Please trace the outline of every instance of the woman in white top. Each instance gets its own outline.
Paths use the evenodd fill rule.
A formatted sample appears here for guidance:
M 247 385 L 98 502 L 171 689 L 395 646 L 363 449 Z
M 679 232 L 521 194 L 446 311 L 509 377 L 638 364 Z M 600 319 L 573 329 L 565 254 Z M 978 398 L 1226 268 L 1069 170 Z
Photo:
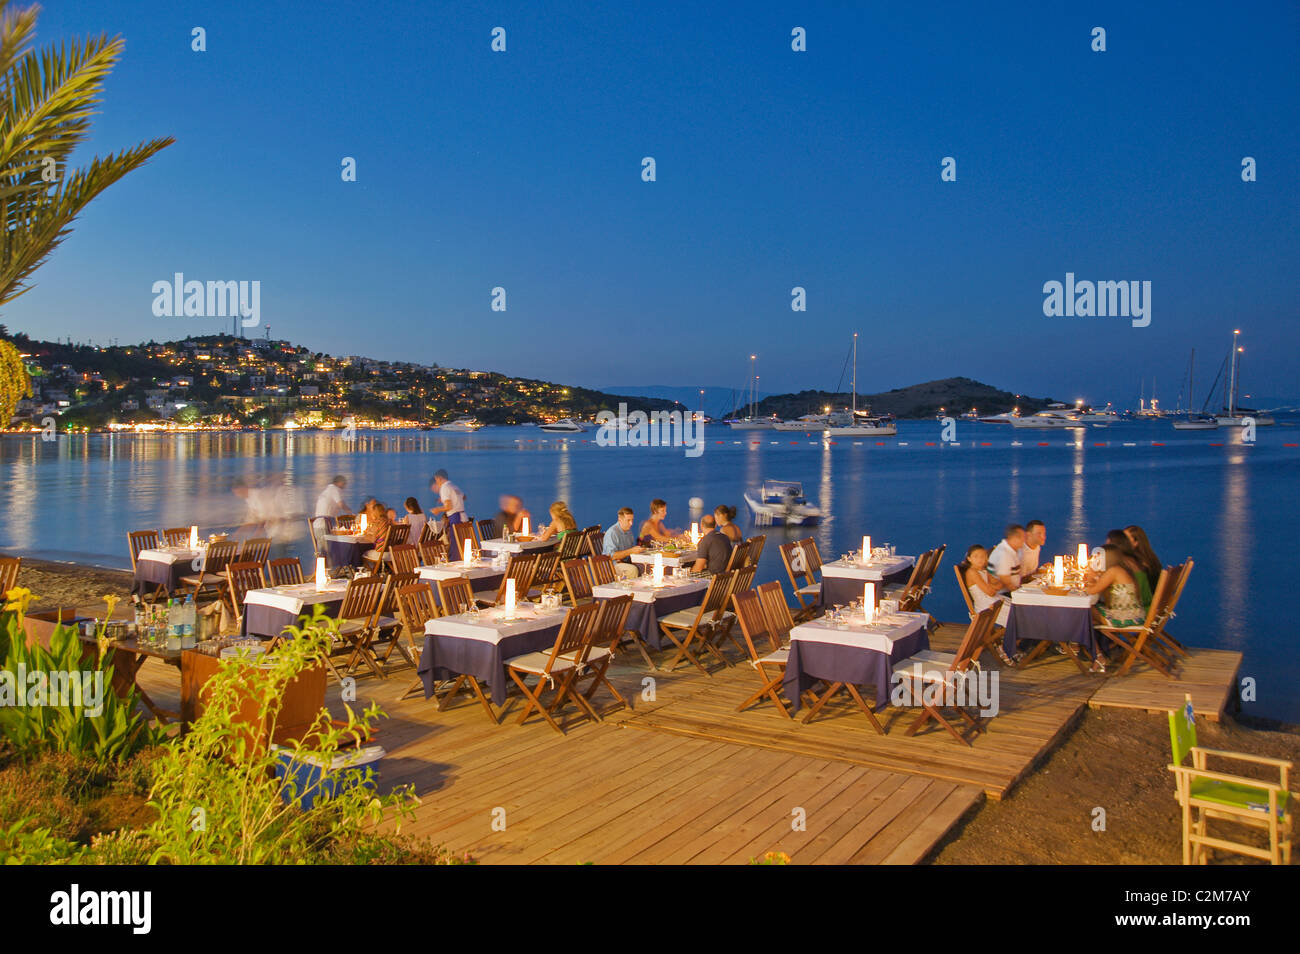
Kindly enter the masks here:
M 978 613 L 997 603 L 1001 603 L 997 620 L 998 625 L 1005 627 L 1009 615 L 1010 603 L 1001 593 L 1000 581 L 992 577 L 987 568 L 989 556 L 987 549 L 977 543 L 968 549 L 965 562 L 966 566 L 963 578 L 970 593 L 975 610 Z
M 411 527 L 407 539 L 409 544 L 418 544 L 427 520 L 416 498 L 408 497 L 405 501 L 405 508 L 407 512 L 404 517 L 404 521 Z

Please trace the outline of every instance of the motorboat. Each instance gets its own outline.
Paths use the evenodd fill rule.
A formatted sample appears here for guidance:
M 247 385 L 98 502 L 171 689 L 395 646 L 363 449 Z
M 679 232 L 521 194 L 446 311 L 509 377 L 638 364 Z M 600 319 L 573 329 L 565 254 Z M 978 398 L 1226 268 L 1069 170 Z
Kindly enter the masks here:
M 439 425 L 439 429 L 443 431 L 460 432 L 473 432 L 484 426 L 473 417 L 461 417 L 451 422 Z
M 1207 414 L 1195 414 L 1189 413 L 1186 417 L 1172 421 L 1172 426 L 1179 430 L 1211 430 L 1216 429 L 1220 426 L 1218 420 L 1215 416 Z
M 794 420 L 775 422 L 773 426 L 776 431 L 799 432 L 804 433 L 826 431 L 830 425 L 825 415 L 810 414 Z
M 1085 429 L 1088 425 L 1070 415 L 1057 410 L 1044 410 L 1032 415 L 1015 417 L 1010 420 L 1013 427 L 1019 428 L 1042 429 Z
M 745 430 L 770 430 L 775 428 L 777 422 L 772 418 L 747 418 L 732 420 L 727 422 L 732 430 L 742 431 Z
M 570 418 L 565 418 L 557 421 L 538 424 L 540 430 L 550 433 L 578 433 L 585 432 L 587 428 L 582 424 Z
M 751 511 L 755 526 L 806 526 L 818 524 L 821 516 L 821 510 L 807 499 L 799 482 L 767 480 L 758 488 L 753 488 L 745 492 L 744 498 Z
M 978 423 L 997 424 L 1008 424 L 1012 423 L 1013 419 L 1018 416 L 1016 412 L 1005 412 L 998 414 L 982 416 L 978 418 Z

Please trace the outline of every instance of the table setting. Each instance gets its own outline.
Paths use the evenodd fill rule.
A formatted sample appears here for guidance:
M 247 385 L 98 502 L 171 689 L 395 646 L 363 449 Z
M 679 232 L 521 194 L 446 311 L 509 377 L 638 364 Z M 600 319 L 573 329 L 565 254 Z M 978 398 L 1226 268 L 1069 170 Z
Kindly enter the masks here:
M 1091 609 L 1100 600 L 1100 594 L 1087 594 L 1083 587 L 1090 559 L 1085 545 L 1080 544 L 1080 555 L 1071 562 L 1061 556 L 1055 557 L 1054 562 L 1039 568 L 1038 576 L 1011 592 L 1011 604 L 1004 636 L 1004 649 L 1009 655 L 1015 652 L 1019 640 L 1045 641 L 1079 644 L 1096 658 L 1097 646 L 1092 626 Z
M 711 578 L 707 575 L 694 575 L 681 568 L 671 575 L 663 573 L 661 568 L 638 578 L 593 586 L 591 595 L 598 600 L 612 599 L 630 593 L 633 597 L 633 603 L 625 625 L 627 629 L 637 632 L 650 647 L 657 651 L 664 648 L 658 621 L 663 616 L 699 605 L 703 600 Z
M 505 575 L 507 564 L 503 559 L 472 559 L 467 562 L 463 560 L 432 565 L 417 566 L 416 571 L 421 580 L 429 582 L 433 587 L 435 601 L 441 606 L 437 585 L 438 581 L 463 577 L 470 580 L 472 589 L 477 598 L 495 599 L 501 583 Z
M 301 617 L 310 614 L 310 607 L 316 603 L 326 604 L 331 616 L 341 606 L 348 586 L 348 580 L 322 578 L 298 584 L 291 584 L 250 590 L 245 594 L 242 630 L 243 636 L 278 637 L 287 627 L 296 625 Z
M 827 607 L 848 602 L 861 594 L 862 583 L 867 582 L 879 584 L 905 583 L 916 560 L 916 556 L 898 555 L 894 545 L 888 543 L 873 547 L 870 536 L 864 536 L 861 549 L 844 554 L 837 560 L 824 563 L 821 568 L 823 604 Z
M 142 550 L 137 554 L 133 582 L 132 592 L 147 596 L 161 586 L 169 596 L 180 587 L 180 577 L 198 572 L 206 549 L 195 541 L 192 546 L 166 546 Z

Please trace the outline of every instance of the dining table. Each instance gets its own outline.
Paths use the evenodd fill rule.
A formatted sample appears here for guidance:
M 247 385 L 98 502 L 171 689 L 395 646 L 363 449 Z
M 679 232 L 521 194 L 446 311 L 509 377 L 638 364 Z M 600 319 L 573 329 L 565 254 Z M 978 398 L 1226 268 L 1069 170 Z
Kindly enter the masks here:
M 199 573 L 205 550 L 183 547 L 161 547 L 142 550 L 137 554 L 133 578 L 132 593 L 149 596 L 160 588 L 170 597 L 181 588 L 180 580 L 182 576 Z
M 424 648 L 419 660 L 418 673 L 422 680 L 426 698 L 433 698 L 438 683 L 464 675 L 472 676 L 489 686 L 491 701 L 498 706 L 504 705 L 511 681 L 506 670 L 506 662 L 511 658 L 552 648 L 568 610 L 564 605 L 550 610 L 529 602 L 519 602 L 512 613 L 499 607 L 431 619 L 426 623 Z
M 630 558 L 633 563 L 649 567 L 654 565 L 656 555 L 662 557 L 662 565 L 667 568 L 672 568 L 693 565 L 699 557 L 697 551 L 694 547 L 671 550 L 660 548 L 653 548 L 640 553 L 632 554 Z
M 556 536 L 546 540 L 540 540 L 533 536 L 526 539 L 516 538 L 508 541 L 501 538 L 494 538 L 482 541 L 480 545 L 481 550 L 490 552 L 519 553 L 552 550 L 559 540 Z
M 270 638 L 278 637 L 290 626 L 298 625 L 301 620 L 310 617 L 314 604 L 323 604 L 329 616 L 336 616 L 343 603 L 348 584 L 348 580 L 330 580 L 320 589 L 313 580 L 298 584 L 292 584 L 249 590 L 245 596 L 241 631 L 243 635 Z
M 659 626 L 659 619 L 674 612 L 699 606 L 702 602 L 711 578 L 706 576 L 677 577 L 665 575 L 661 583 L 656 584 L 651 573 L 636 578 L 592 586 L 592 596 L 599 601 L 630 594 L 634 597 L 624 629 L 635 631 L 651 649 L 658 651 L 664 649 L 662 631 Z
M 364 554 L 373 548 L 373 538 L 366 533 L 328 533 L 324 535 L 325 545 L 325 555 L 328 567 L 335 568 L 348 566 L 362 567 Z
M 818 680 L 858 687 L 874 686 L 877 710 L 889 703 L 894 664 L 929 648 L 928 614 L 909 612 L 877 617 L 869 624 L 860 611 L 837 620 L 825 615 L 791 628 L 788 658 L 783 686 L 796 712 L 800 708 L 803 694 Z
M 1092 623 L 1092 610 L 1101 594 L 1088 594 L 1076 583 L 1054 587 L 1045 575 L 1024 584 L 1011 592 L 1011 603 L 1004 635 L 1003 649 L 1010 655 L 1016 651 L 1017 642 L 1023 640 L 1064 644 L 1068 654 L 1073 655 L 1071 644 L 1082 646 L 1094 660 L 1099 649 Z
M 467 563 L 460 561 L 430 565 L 417 566 L 416 571 L 421 580 L 431 583 L 435 602 L 441 607 L 441 599 L 436 582 L 461 577 L 469 579 L 476 599 L 495 599 L 505 575 L 506 568 L 494 560 L 478 559 Z M 526 595 L 521 593 L 520 598 Z
M 916 560 L 915 556 L 891 555 L 872 559 L 862 562 L 842 559 L 822 564 L 822 606 L 828 609 L 838 605 L 846 605 L 863 598 L 865 582 L 876 583 L 877 599 L 881 596 L 886 585 L 907 581 Z

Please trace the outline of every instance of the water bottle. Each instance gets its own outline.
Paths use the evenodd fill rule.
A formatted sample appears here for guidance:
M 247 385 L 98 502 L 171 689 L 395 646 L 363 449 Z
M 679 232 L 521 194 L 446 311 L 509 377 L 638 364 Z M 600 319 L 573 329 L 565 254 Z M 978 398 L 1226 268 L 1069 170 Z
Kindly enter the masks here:
M 196 644 L 195 636 L 196 608 L 192 594 L 187 596 L 183 607 L 181 637 L 182 635 L 182 648 L 193 648 Z
M 167 606 L 167 634 L 169 638 L 174 637 L 178 637 L 180 633 L 180 608 L 173 598 L 169 598 Z

